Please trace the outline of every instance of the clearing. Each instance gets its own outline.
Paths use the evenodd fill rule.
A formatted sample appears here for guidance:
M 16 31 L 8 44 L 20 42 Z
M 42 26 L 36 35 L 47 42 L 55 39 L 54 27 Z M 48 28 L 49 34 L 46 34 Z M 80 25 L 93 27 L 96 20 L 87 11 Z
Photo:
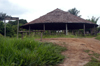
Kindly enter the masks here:
M 58 65 L 59 66 L 83 66 L 91 60 L 90 55 L 89 57 L 88 53 L 84 52 L 84 50 L 88 50 L 93 51 L 96 53 L 100 54 L 100 41 L 95 39 L 96 38 L 46 38 L 48 39 L 43 39 L 42 42 L 51 42 L 58 45 L 66 47 L 68 50 L 61 53 L 65 56 L 64 62 L 63 63 Z

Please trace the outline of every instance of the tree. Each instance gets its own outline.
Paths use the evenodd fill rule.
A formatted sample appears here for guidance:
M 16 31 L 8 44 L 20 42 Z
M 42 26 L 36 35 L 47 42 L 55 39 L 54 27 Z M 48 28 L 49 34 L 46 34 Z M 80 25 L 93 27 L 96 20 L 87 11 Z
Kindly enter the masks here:
M 28 20 L 23 19 L 20 19 L 19 22 L 20 26 L 28 22 L 26 21 Z M 17 25 L 18 21 L 9 21 L 8 23 L 12 25 Z
M 92 17 L 91 19 L 86 19 L 88 20 L 96 24 L 97 24 L 97 22 L 99 19 L 99 17 L 97 18 L 93 16 Z
M 0 23 L 0 34 L 4 35 L 4 24 L 1 20 Z
M 81 12 L 75 8 L 71 8 L 73 9 L 68 10 L 68 12 L 76 16 L 80 16 L 79 17 L 82 15 L 77 15 Z
M 3 21 L 5 17 L 12 17 L 10 16 L 5 14 L 7 13 L 2 13 L 1 11 L 0 16 L 0 21 Z

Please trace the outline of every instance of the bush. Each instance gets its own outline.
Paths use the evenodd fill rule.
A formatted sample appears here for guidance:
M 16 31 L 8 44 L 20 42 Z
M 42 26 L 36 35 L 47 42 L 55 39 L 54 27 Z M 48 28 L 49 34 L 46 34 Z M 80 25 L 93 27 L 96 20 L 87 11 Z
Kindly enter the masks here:
M 65 57 L 61 55 L 61 52 L 65 50 L 66 49 L 60 46 L 55 45 L 51 43 L 41 43 L 36 41 L 35 42 L 33 38 L 21 39 L 10 38 L 6 38 L 0 37 L 0 66 L 46 66 L 53 65 L 51 66 L 58 64 L 56 63 L 60 63 L 64 58 Z

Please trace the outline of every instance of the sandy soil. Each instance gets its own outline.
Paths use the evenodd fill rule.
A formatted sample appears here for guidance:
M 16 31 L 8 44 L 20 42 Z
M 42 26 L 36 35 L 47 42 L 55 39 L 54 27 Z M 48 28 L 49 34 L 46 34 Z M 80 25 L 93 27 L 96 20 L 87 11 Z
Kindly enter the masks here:
M 59 66 L 83 66 L 87 63 L 88 63 L 90 59 L 90 55 L 89 57 L 88 53 L 84 52 L 84 50 L 90 50 L 96 52 L 94 53 L 99 53 L 100 55 L 100 41 L 95 39 L 96 38 L 51 38 L 47 39 L 44 39 L 41 41 L 46 42 L 51 42 L 59 45 L 62 46 L 66 47 L 68 50 L 61 53 L 67 58 L 65 58 L 63 63 L 58 65 Z

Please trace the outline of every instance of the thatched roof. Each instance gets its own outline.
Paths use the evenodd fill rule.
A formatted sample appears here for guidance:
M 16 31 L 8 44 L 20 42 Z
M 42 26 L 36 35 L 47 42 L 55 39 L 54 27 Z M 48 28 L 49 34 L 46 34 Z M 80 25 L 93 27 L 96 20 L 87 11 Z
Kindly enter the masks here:
M 56 24 L 59 23 L 65 23 L 63 24 L 68 23 L 66 24 L 70 23 L 77 24 L 77 23 L 81 24 L 85 23 L 83 24 L 88 24 L 97 25 L 93 23 L 89 21 L 88 21 L 76 16 L 71 14 L 68 12 L 66 12 L 57 8 L 57 9 L 54 10 L 50 12 L 45 15 L 41 16 L 41 17 L 30 22 L 25 24 L 26 25 L 21 26 L 24 27 L 28 25 L 42 24 L 48 24 L 53 23 L 51 24 L 56 23 Z M 38 26 L 37 25 L 37 27 L 38 27 Z

